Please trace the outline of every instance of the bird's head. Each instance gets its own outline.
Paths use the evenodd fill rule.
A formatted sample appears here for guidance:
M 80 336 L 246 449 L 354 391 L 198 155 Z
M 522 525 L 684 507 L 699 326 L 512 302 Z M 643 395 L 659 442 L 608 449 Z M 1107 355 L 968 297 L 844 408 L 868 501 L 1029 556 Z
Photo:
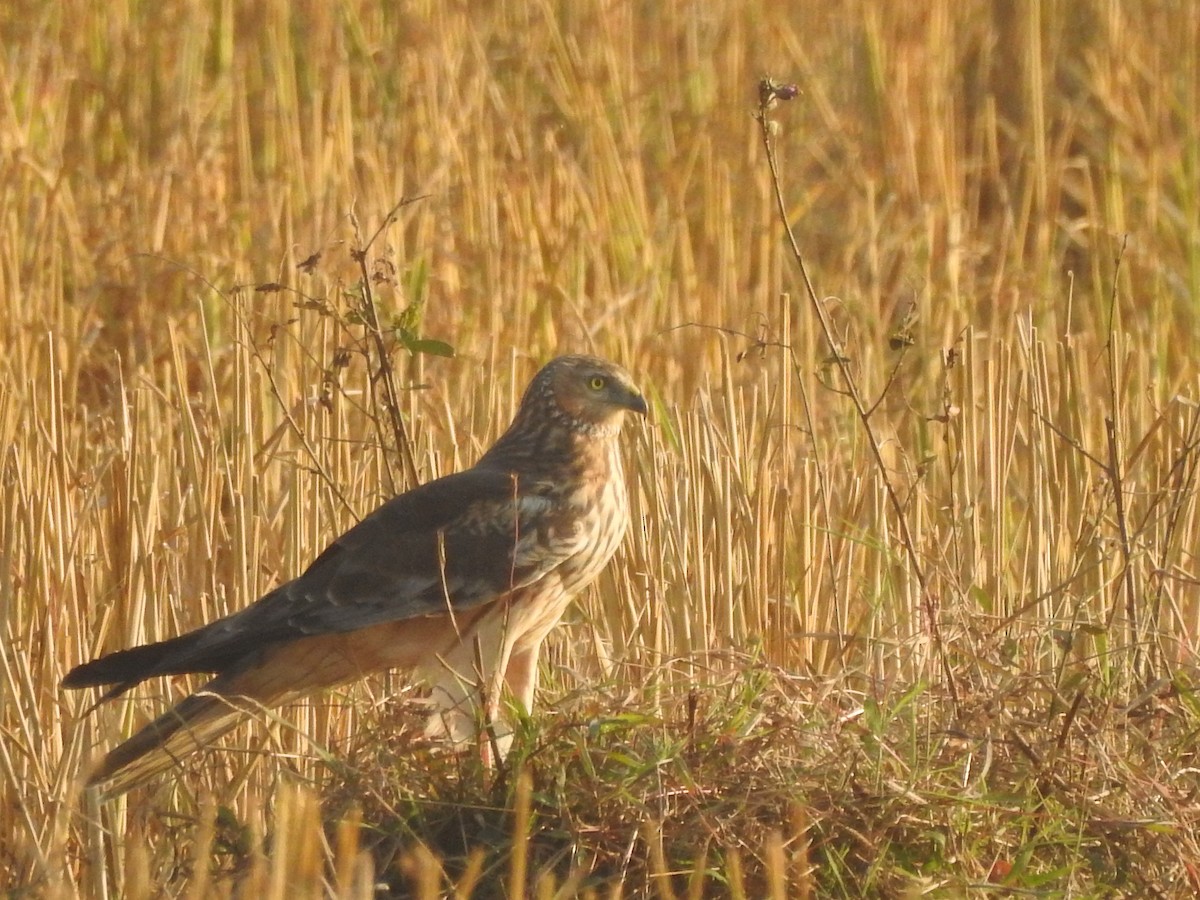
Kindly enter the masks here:
M 525 392 L 513 422 L 477 465 L 524 471 L 533 469 L 577 466 L 597 453 L 606 456 L 622 426 L 627 411 L 647 415 L 647 403 L 627 372 L 615 364 L 591 356 L 561 356 L 547 363 L 536 375 Z
M 623 423 L 625 413 L 631 411 L 646 416 L 648 409 L 645 399 L 626 370 L 613 363 L 591 356 L 561 356 L 546 364 L 535 377 L 526 392 L 521 405 L 522 411 L 535 407 L 573 430 L 595 435 L 617 434 Z

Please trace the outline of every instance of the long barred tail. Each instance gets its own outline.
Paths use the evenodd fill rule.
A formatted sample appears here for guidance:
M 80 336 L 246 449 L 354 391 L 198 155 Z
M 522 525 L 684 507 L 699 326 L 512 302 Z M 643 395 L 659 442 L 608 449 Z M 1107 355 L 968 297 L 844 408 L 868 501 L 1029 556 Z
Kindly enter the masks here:
M 262 653 L 243 657 L 241 664 L 216 677 L 112 750 L 90 774 L 89 785 L 102 785 L 105 799 L 117 796 L 176 765 L 185 756 L 206 747 L 255 712 L 280 705 L 310 693 L 313 689 L 331 687 L 363 675 L 362 663 L 371 663 L 370 649 L 351 639 L 351 648 L 345 635 L 322 635 L 263 649 Z M 385 628 L 374 633 L 377 639 L 386 642 L 391 635 Z M 129 670 L 123 667 L 113 674 L 121 678 Z M 380 668 L 372 663 L 367 671 Z
M 232 698 L 204 689 L 186 698 L 108 753 L 89 775 L 88 786 L 103 786 L 103 801 L 117 797 L 175 766 L 181 758 L 211 743 L 240 723 L 246 717 L 246 710 Z

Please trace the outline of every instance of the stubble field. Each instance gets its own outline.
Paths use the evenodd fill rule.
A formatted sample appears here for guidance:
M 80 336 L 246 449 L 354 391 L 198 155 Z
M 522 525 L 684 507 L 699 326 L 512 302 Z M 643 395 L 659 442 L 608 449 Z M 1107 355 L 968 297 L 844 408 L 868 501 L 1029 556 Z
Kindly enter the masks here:
M 578 3 L 169 2 L 66 5 L 16 0 L 0 8 L 0 448 L 0 888 L 14 896 L 517 897 L 1193 896 L 1200 888 L 1197 642 L 1200 638 L 1200 377 L 1193 350 L 1200 282 L 1200 5 L 1108 2 Z M 569 614 L 544 662 L 539 707 L 495 771 L 420 738 L 419 689 L 387 676 L 269 714 L 125 800 L 101 806 L 78 793 L 87 762 L 197 683 L 160 681 L 88 714 L 93 698 L 57 687 L 69 667 L 98 653 L 173 635 L 241 607 L 299 571 L 339 532 L 399 489 L 470 464 L 507 424 L 521 389 L 540 363 L 561 352 L 593 352 L 626 365 L 651 400 L 651 417 L 625 435 L 634 525 L 616 560 Z M 763 76 L 798 88 L 758 121 Z

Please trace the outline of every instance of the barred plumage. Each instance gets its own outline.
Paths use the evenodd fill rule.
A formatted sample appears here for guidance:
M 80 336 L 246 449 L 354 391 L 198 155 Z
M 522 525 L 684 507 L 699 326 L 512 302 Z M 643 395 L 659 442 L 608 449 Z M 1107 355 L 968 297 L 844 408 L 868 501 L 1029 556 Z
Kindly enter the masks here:
M 304 573 L 243 610 L 180 637 L 107 655 L 73 669 L 62 682 L 68 688 L 111 685 L 105 700 L 147 679 L 167 674 L 214 673 L 211 681 L 110 752 L 91 775 L 89 784 L 105 783 L 107 796 L 115 796 L 171 767 L 180 756 L 203 746 L 241 721 L 246 709 L 268 707 L 384 669 L 403 668 L 421 673 L 432 684 L 439 709 L 429 728 L 463 740 L 472 734 L 481 697 L 489 720 L 496 718 L 502 684 L 525 708 L 532 708 L 539 648 L 570 602 L 607 564 L 626 530 L 629 513 L 617 439 L 627 412 L 647 413 L 645 401 L 623 368 L 590 356 L 564 356 L 551 361 L 533 379 L 508 430 L 471 469 L 441 478 L 393 498 L 331 544 Z

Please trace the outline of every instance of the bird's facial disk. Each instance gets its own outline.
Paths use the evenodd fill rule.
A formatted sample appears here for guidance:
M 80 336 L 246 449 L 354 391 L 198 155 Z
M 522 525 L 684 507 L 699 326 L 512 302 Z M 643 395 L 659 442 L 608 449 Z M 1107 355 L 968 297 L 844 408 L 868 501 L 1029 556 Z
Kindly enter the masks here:
M 648 408 L 644 397 L 624 370 L 612 364 L 581 363 L 562 372 L 555 386 L 555 394 L 559 405 L 569 416 L 583 423 L 605 426 L 610 425 L 619 426 L 627 410 L 646 416 Z

